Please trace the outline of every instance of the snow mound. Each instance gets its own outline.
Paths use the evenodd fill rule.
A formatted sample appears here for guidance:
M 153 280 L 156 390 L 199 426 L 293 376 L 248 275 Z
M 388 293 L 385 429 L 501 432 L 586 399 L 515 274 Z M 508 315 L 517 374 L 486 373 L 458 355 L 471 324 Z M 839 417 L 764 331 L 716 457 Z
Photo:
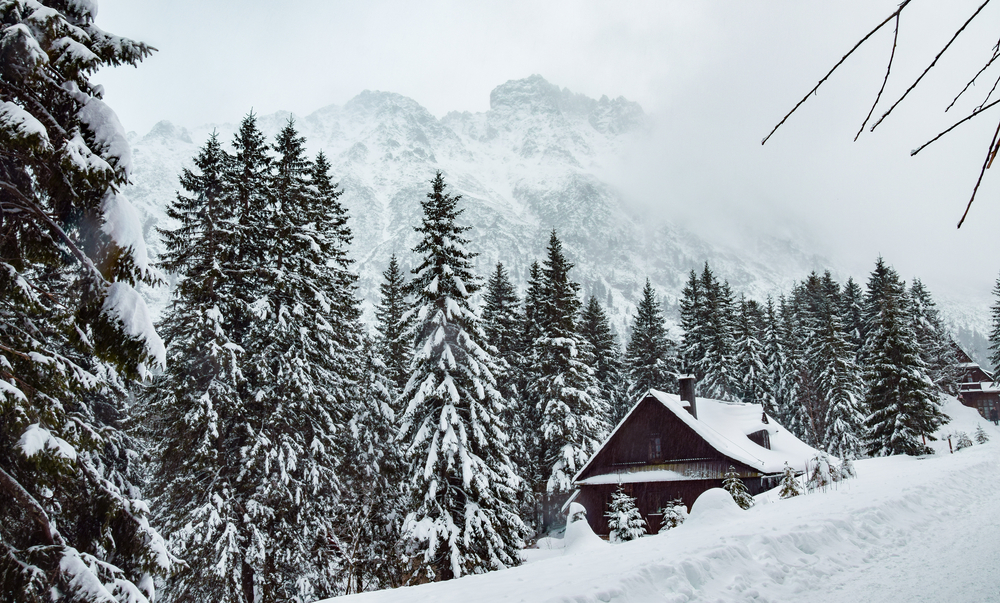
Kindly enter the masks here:
M 609 544 L 595 534 L 586 519 L 586 511 L 581 504 L 575 502 L 570 504 L 568 516 L 570 520 L 566 528 L 563 540 L 565 552 L 569 554 L 606 548 Z
M 720 523 L 740 517 L 744 512 L 736 503 L 730 493 L 721 488 L 712 488 L 704 492 L 695 500 L 688 518 L 686 524 Z

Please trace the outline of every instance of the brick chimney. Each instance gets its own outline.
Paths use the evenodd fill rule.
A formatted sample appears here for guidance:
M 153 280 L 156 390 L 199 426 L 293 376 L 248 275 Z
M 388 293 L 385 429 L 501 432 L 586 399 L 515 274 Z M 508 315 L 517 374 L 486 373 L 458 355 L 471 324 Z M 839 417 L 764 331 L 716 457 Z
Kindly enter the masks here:
M 689 403 L 689 411 L 693 417 L 697 419 L 697 410 L 695 394 L 695 377 L 692 375 L 682 375 L 678 377 L 679 387 L 679 395 L 681 400 Z

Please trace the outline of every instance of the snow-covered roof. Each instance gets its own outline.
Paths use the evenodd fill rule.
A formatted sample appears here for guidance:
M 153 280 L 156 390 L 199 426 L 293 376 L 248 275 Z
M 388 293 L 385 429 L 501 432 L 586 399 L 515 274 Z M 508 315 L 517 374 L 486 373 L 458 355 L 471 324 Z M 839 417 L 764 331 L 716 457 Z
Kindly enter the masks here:
M 575 476 L 573 481 L 582 484 L 596 484 L 598 478 L 614 479 L 616 484 L 619 478 L 638 482 L 661 481 L 672 481 L 680 478 L 664 475 L 657 479 L 659 473 L 681 475 L 668 470 L 594 476 L 579 482 L 579 477 L 588 469 L 600 452 L 630 418 L 642 401 L 651 396 L 694 431 L 706 442 L 721 454 L 763 473 L 779 473 L 786 462 L 795 469 L 804 468 L 807 461 L 819 452 L 798 439 L 770 416 L 766 424 L 762 422 L 763 410 L 760 404 L 733 403 L 704 398 L 696 398 L 697 419 L 687 411 L 688 404 L 676 395 L 651 389 L 629 412 L 618 424 L 601 446 Z M 747 435 L 765 430 L 769 435 L 770 450 L 750 440 Z

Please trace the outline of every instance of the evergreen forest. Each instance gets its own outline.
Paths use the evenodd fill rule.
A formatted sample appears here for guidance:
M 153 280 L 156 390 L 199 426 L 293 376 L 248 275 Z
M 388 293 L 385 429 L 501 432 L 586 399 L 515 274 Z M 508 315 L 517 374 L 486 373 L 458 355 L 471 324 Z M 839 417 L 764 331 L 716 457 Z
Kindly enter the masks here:
M 776 298 L 749 299 L 718 278 L 709 265 L 687 275 L 676 329 L 668 327 L 657 292 L 647 279 L 626 337 L 614 332 L 599 299 L 582 297 L 568 256 L 555 230 L 525 282 L 513 282 L 502 262 L 480 275 L 475 270 L 476 238 L 490 236 L 462 224 L 462 196 L 451 194 L 445 173 L 427 174 L 426 195 L 411 200 L 421 213 L 410 273 L 388 256 L 373 324 L 364 324 L 351 253 L 351 217 L 339 200 L 342 192 L 324 154 L 310 157 L 292 119 L 269 141 L 250 112 L 231 141 L 212 136 L 185 172 L 168 213 L 176 227 L 160 231 L 168 252 L 148 264 L 121 210 L 130 164 L 120 126 L 89 77 L 100 65 L 137 64 L 152 49 L 96 29 L 89 3 L 2 3 L 0 107 L 0 245 L 0 593 L 14 601 L 308 602 L 342 594 L 444 580 L 516 566 L 521 548 L 565 522 L 559 511 L 573 490 L 573 477 L 649 388 L 676 393 L 679 374 L 695 375 L 699 397 L 756 405 L 805 442 L 840 459 L 927 453 L 926 441 L 948 418 L 939 410 L 942 396 L 956 394 L 960 375 L 955 349 L 930 293 L 918 278 L 907 283 L 880 257 L 864 284 L 813 272 Z M 136 290 L 139 285 L 163 286 L 163 274 L 175 281 L 171 304 L 154 326 Z M 991 340 L 1000 349 L 1000 325 Z

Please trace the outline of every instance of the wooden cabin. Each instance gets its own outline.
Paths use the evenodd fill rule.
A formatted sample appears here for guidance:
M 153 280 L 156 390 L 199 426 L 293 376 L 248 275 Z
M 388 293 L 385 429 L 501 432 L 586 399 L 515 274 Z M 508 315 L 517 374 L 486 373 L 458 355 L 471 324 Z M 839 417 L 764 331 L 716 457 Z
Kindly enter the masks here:
M 955 344 L 955 350 L 959 365 L 963 371 L 963 375 L 959 384 L 959 399 L 964 405 L 977 409 L 982 417 L 995 423 L 1000 422 L 1000 387 L 994 381 L 994 376 L 985 370 L 966 353 Z
M 578 502 L 586 508 L 588 521 L 595 533 L 605 535 L 609 533 L 606 516 L 612 493 L 620 487 L 634 497 L 651 533 L 658 532 L 662 516 L 659 511 L 671 500 L 680 499 L 688 509 L 703 491 L 722 486 L 724 475 L 732 466 L 753 495 L 778 486 L 785 462 L 801 473 L 817 451 L 803 443 L 765 414 L 760 405 L 722 402 L 693 396 L 693 379 L 681 379 L 682 396 L 652 390 L 634 406 L 573 480 L 577 489 L 568 502 Z

